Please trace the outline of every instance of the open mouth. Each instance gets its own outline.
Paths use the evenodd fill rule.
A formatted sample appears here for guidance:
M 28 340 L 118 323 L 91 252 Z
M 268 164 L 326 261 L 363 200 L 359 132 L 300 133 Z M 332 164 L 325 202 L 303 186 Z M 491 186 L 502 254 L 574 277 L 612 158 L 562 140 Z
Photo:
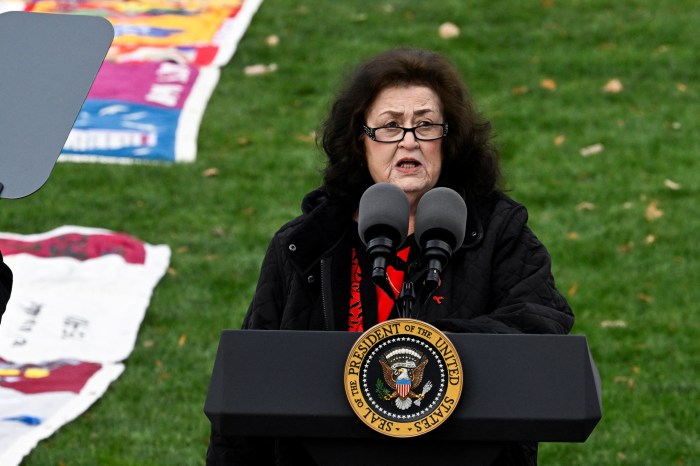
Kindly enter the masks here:
M 400 168 L 405 169 L 412 169 L 417 167 L 421 164 L 420 163 L 414 160 L 402 160 L 396 165 Z

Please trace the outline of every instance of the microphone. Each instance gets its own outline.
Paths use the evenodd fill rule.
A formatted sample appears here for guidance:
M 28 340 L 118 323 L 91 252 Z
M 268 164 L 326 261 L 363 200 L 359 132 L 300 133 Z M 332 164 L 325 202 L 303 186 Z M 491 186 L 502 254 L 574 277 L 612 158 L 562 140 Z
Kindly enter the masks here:
M 358 233 L 361 239 L 367 248 L 367 252 L 372 263 L 372 281 L 381 286 L 386 285 L 386 269 L 390 261 L 394 259 L 397 247 L 405 241 L 408 232 L 409 212 L 409 204 L 406 196 L 402 189 L 395 185 L 388 183 L 377 183 L 368 188 L 362 196 L 359 205 Z
M 431 292 L 439 285 L 440 273 L 451 257 L 452 253 L 463 244 L 466 228 L 467 208 L 463 199 L 458 193 L 451 189 L 443 187 L 438 187 L 427 192 L 420 200 L 417 207 L 415 222 L 415 233 L 416 239 L 421 248 L 423 258 L 428 262 L 427 269 L 426 284 Z

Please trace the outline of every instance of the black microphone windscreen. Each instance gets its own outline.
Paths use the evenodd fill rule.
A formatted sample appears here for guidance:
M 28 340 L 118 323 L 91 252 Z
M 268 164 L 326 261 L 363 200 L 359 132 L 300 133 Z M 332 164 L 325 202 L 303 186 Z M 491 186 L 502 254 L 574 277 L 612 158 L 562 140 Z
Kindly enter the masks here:
M 424 242 L 433 239 L 441 239 L 447 242 L 454 251 L 463 244 L 466 229 L 467 207 L 462 197 L 454 190 L 442 187 L 432 189 L 422 196 L 417 207 L 415 223 L 415 233 L 418 244 L 422 246 Z M 437 238 L 431 237 L 434 235 L 440 236 Z
M 378 183 L 373 185 L 365 191 L 361 198 L 359 205 L 358 232 L 365 246 L 377 231 L 384 235 L 388 236 L 395 242 L 395 246 L 401 245 L 405 240 L 408 232 L 409 212 L 409 205 L 408 200 L 403 190 L 397 186 L 389 183 Z

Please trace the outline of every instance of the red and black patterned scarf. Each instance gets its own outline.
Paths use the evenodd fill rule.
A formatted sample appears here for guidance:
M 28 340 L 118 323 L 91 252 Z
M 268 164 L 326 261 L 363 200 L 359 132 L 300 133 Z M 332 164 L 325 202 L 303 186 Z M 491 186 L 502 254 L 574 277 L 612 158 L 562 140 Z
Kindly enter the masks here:
M 355 332 L 364 332 L 363 313 L 363 309 L 360 291 L 360 285 L 362 277 L 362 273 L 355 248 L 352 248 L 351 263 L 351 272 L 350 297 L 348 321 L 348 331 Z M 394 292 L 393 298 L 389 296 L 380 288 L 376 286 L 377 294 L 377 321 L 382 322 L 386 321 L 394 308 L 394 301 L 398 296 L 403 284 L 404 272 L 395 269 L 390 266 L 387 269 L 388 280 Z M 396 254 L 401 260 L 406 261 L 410 251 L 410 247 L 406 247 Z

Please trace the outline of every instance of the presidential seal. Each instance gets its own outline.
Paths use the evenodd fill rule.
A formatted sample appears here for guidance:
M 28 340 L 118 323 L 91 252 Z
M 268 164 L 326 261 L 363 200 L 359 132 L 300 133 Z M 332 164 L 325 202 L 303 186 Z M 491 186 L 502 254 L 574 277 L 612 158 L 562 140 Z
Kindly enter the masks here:
M 460 397 L 463 383 L 462 369 L 458 354 L 449 339 L 440 331 L 427 323 L 412 319 L 401 318 L 380 323 L 363 333 L 350 351 L 345 367 L 345 390 L 352 409 L 363 422 L 376 431 L 392 437 L 411 437 L 421 435 L 438 427 L 452 414 Z

